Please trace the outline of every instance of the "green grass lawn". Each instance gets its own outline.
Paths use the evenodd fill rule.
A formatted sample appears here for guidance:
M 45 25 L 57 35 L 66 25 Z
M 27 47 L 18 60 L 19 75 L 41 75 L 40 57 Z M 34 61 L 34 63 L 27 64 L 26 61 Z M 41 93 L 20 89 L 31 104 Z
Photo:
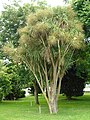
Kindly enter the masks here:
M 26 98 L 20 99 L 17 101 L 4 101 L 1 103 L 0 104 L 0 120 L 90 120 L 90 94 L 85 94 L 84 96 L 80 97 L 79 96 L 76 100 L 68 101 L 66 100 L 64 96 L 60 96 L 59 103 L 59 111 L 57 115 L 50 115 L 48 109 L 47 105 L 43 97 L 41 96 L 39 96 L 39 98 L 40 100 L 42 113 L 40 114 L 38 110 L 38 106 L 34 104 L 34 97 L 32 96 Z

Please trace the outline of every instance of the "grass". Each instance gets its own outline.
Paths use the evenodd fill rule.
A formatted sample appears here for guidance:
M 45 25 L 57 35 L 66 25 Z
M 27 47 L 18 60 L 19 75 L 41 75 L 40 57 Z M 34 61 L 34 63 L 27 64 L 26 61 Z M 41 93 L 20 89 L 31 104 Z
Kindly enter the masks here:
M 65 100 L 65 97 L 64 96 L 60 96 L 59 103 L 59 111 L 57 115 L 50 115 L 49 112 L 48 107 L 43 97 L 44 96 L 39 96 L 39 98 L 40 100 L 42 113 L 40 114 L 38 110 L 38 106 L 34 104 L 34 97 L 32 96 L 26 98 L 20 99 L 17 101 L 4 101 L 1 103 L 0 104 L 0 120 L 90 120 L 90 93 L 88 94 L 83 95 L 85 96 L 79 97 L 75 100 L 69 101 Z

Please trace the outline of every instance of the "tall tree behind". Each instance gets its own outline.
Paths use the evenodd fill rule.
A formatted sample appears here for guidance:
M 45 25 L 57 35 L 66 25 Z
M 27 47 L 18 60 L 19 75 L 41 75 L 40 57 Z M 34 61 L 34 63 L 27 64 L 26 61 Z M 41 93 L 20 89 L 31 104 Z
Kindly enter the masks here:
M 14 1 L 11 5 L 4 5 L 4 9 L 1 14 L 0 17 L 0 48 L 1 48 L 4 46 L 2 45 L 8 44 L 6 43 L 11 42 L 13 44 L 14 48 L 18 46 L 19 44 L 19 37 L 20 37 L 17 30 L 18 30 L 18 28 L 24 27 L 26 24 L 26 16 L 32 12 L 34 12 L 38 9 L 39 9 L 40 6 L 33 6 L 33 4 L 26 4 L 22 6 L 20 6 L 18 2 Z M 22 78 L 21 79 L 23 84 L 32 81 L 32 77 L 31 77 L 32 75 L 30 74 L 30 78 L 28 81 L 27 79 L 28 76 L 27 73 L 26 72 L 25 69 L 24 70 L 23 68 L 24 72 L 22 70 L 22 68 L 26 66 L 22 65 L 18 65 L 18 67 L 17 65 L 18 69 L 20 69 L 19 71 L 21 70 L 22 72 L 22 73 L 20 71 L 19 73 L 21 73 L 19 77 L 24 77 Z M 11 58 L 7 55 L 4 54 L 1 49 L 0 50 L 0 56 L 3 60 L 3 58 L 5 59 L 7 58 L 11 60 Z M 26 75 L 23 75 L 22 75 L 23 72 L 24 74 L 25 72 L 27 74 Z M 45 4 L 42 4 L 41 8 L 42 6 L 42 10 L 44 5 Z M 17 82 L 15 81 L 15 79 L 13 83 Z M 21 66 L 23 67 L 21 67 L 19 66 Z M 25 76 L 26 78 L 25 80 Z M 18 85 L 20 85 L 19 83 Z M 13 68 L 13 65 L 12 66 Z
M 83 28 L 85 35 L 85 39 L 84 39 L 86 44 L 86 48 L 83 50 L 81 54 L 84 54 L 84 57 L 82 61 L 81 59 L 79 60 L 83 62 L 80 64 L 83 64 L 84 67 L 86 72 L 87 72 L 87 80 L 90 81 L 90 0 L 73 0 L 73 2 L 72 6 L 77 15 L 78 19 L 82 22 L 83 26 Z
M 73 5 L 72 6 L 75 11 L 76 12 L 79 19 L 83 24 L 83 28 L 85 32 L 86 38 L 90 37 L 90 18 L 89 20 L 90 16 L 90 1 L 88 0 L 74 0 L 73 3 Z

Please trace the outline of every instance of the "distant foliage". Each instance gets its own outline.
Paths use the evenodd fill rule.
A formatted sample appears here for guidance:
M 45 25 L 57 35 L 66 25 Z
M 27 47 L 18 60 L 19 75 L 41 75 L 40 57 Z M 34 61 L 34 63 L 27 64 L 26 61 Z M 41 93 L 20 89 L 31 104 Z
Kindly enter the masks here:
M 2 98 L 6 96 L 11 89 L 10 75 L 7 73 L 7 68 L 8 67 L 4 66 L 4 64 L 2 60 L 0 60 L 0 100 L 2 100 Z
M 84 94 L 83 88 L 84 90 L 86 78 L 86 74 L 85 73 L 81 73 L 79 70 L 79 75 L 76 67 L 76 65 L 74 65 L 70 68 L 69 69 L 66 73 L 62 80 L 61 89 L 61 93 L 63 93 L 67 98 L 69 101 L 72 97 L 76 97 L 81 96 Z
M 87 75 L 87 81 L 90 81 L 90 0 L 73 0 L 73 5 L 72 6 L 77 15 L 78 19 L 82 22 L 83 26 L 83 28 L 85 35 L 84 41 L 86 45 L 86 46 L 80 54 L 80 56 L 83 56 L 81 57 L 80 58 L 79 63 L 80 63 L 82 64 L 78 67 L 79 71 L 81 69 L 83 72 L 83 68 L 84 68 Z
M 90 0 L 74 0 L 73 3 L 73 7 L 77 14 L 77 15 L 83 24 L 83 28 L 85 31 L 86 38 L 90 37 Z

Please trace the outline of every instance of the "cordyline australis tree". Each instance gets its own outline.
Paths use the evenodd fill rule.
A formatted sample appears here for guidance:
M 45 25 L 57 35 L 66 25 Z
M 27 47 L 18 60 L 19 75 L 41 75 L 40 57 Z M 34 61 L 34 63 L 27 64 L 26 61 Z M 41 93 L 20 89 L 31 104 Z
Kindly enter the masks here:
M 56 8 L 47 8 L 43 10 L 39 10 L 35 12 L 37 13 L 31 13 L 27 18 L 27 25 L 19 30 L 20 37 L 19 44 L 18 48 L 17 48 L 14 50 L 16 53 L 17 58 L 21 58 L 19 59 L 24 62 L 32 72 L 46 100 L 49 107 L 50 113 L 57 113 L 58 109 L 57 104 L 60 91 L 61 83 L 61 81 L 68 67 L 71 63 L 72 62 L 71 60 L 74 50 L 77 49 L 81 48 L 83 41 L 82 43 L 83 37 L 82 28 L 80 22 L 75 19 L 75 15 L 71 8 L 70 7 L 62 8 L 58 7 Z M 47 96 L 44 91 L 44 86 L 46 86 L 47 92 Z M 4 46 L 4 50 L 8 51 L 6 46 L 5 48 Z

